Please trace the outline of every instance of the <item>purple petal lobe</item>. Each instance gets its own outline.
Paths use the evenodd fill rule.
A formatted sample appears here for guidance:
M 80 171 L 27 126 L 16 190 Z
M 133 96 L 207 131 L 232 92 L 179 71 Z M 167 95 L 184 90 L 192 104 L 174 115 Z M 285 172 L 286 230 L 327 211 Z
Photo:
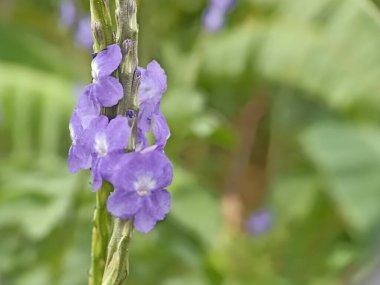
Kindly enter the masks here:
M 78 138 L 82 133 L 83 131 L 83 127 L 80 119 L 77 112 L 74 112 L 71 117 L 69 125 L 70 135 L 71 138 L 73 143 L 75 144 Z
M 107 117 L 102 115 L 94 119 L 83 133 L 83 135 L 79 138 L 79 142 L 80 144 L 86 146 L 90 151 L 91 149 L 91 153 L 96 153 L 96 147 L 100 148 L 99 143 L 100 145 L 99 141 L 97 144 L 96 140 L 98 139 L 98 140 L 104 136 L 105 138 L 105 130 L 108 124 L 108 119 Z
M 114 179 L 111 178 L 117 173 L 119 173 L 120 164 L 118 163 L 121 158 L 125 155 L 128 155 L 125 153 L 110 153 L 105 157 L 100 160 L 99 161 L 99 166 L 98 166 L 101 171 L 101 175 L 104 181 L 105 180 L 106 180 L 110 182 Z
M 147 146 L 148 148 L 148 141 L 143 131 L 139 128 L 138 127 L 137 134 L 137 138 L 136 151 L 140 152 L 144 150 Z
M 92 183 L 93 192 L 95 192 L 101 187 L 102 183 L 102 181 L 101 168 L 99 167 L 101 158 L 94 161 L 94 162 L 91 169 Z
M 152 62 L 148 64 L 147 69 L 145 70 L 141 68 L 139 70 L 141 73 L 141 81 L 139 91 L 139 95 L 140 93 L 139 99 L 140 103 L 147 101 L 151 101 L 155 105 L 159 104 L 163 93 L 167 90 L 167 78 L 165 72 L 157 62 L 153 60 Z
M 163 149 L 163 148 L 166 144 L 167 141 L 170 136 L 170 131 L 166 121 L 162 113 L 160 111 L 158 114 L 154 116 L 153 129 L 153 133 L 155 138 L 156 144 L 159 148 Z
M 109 142 L 109 150 L 110 152 L 117 151 L 123 151 L 127 146 L 131 130 L 128 123 L 128 119 L 124 117 L 120 116 L 117 116 L 117 117 L 110 121 L 110 122 L 106 129 L 106 135 Z
M 107 202 L 107 208 L 110 213 L 114 216 L 119 218 L 126 219 L 131 218 L 140 209 L 141 205 L 141 197 L 135 192 L 129 192 L 119 191 L 117 188 L 110 196 Z
M 81 145 L 72 145 L 69 151 L 68 160 L 69 170 L 71 173 L 75 173 L 80 170 L 89 169 L 91 166 L 91 154 L 87 148 L 85 146 Z
M 163 220 L 170 209 L 170 194 L 167 190 L 163 189 L 152 192 L 151 196 L 144 197 L 141 208 L 140 208 L 135 217 L 134 225 L 139 232 L 147 233 L 152 230 L 158 221 Z
M 140 108 L 138 120 L 138 126 L 140 130 L 144 133 L 148 133 L 150 130 L 154 112 L 155 108 L 155 105 L 147 101 L 141 104 L 140 103 Z
M 170 192 L 164 189 L 160 190 L 158 190 L 151 193 L 150 197 L 151 215 L 158 220 L 163 220 L 168 212 L 170 211 L 170 205 L 171 197 Z
M 97 118 L 100 114 L 100 107 L 99 102 L 98 104 L 96 100 L 94 100 L 92 95 L 93 91 L 93 86 L 92 84 L 88 86 L 87 86 L 85 90 L 81 95 L 79 98 L 77 105 L 75 108 L 74 113 L 76 113 L 77 118 L 82 126 L 83 129 L 87 128 L 90 124 L 93 119 Z
M 134 223 L 134 227 L 139 231 L 143 233 L 147 233 L 153 229 L 157 222 L 157 218 L 156 220 L 151 214 L 149 210 L 149 206 L 145 205 L 144 207 L 141 207 L 137 214 L 135 216 Z
M 118 102 L 123 96 L 123 88 L 120 82 L 115 78 L 111 76 L 105 76 L 93 83 L 93 94 L 94 96 L 102 106 L 106 107 L 110 107 L 116 105 Z
M 117 69 L 120 64 L 122 57 L 121 51 L 119 46 L 116 44 L 114 44 L 109 46 L 104 50 L 98 53 L 96 57 L 93 60 L 91 64 L 93 78 L 96 80 L 102 78 L 102 77 L 111 75 L 111 73 Z

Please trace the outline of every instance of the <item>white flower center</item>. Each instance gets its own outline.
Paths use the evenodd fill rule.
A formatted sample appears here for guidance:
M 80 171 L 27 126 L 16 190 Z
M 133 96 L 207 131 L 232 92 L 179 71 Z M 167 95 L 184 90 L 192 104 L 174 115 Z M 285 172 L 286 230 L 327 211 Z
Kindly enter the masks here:
M 75 135 L 74 129 L 71 123 L 69 125 L 70 136 L 72 141 L 73 146 L 74 145 L 76 144 Z
M 92 73 L 93 82 L 96 83 L 98 80 L 98 70 L 93 70 Z
M 135 189 L 140 196 L 145 196 L 150 194 L 153 189 L 154 191 L 154 189 L 156 185 L 156 181 L 150 176 L 139 176 L 135 182 L 134 181 L 134 185 Z
M 104 134 L 97 134 L 95 138 L 95 142 L 94 146 L 95 150 L 100 157 L 103 157 L 107 155 L 108 151 L 108 146 L 106 138 Z
M 91 74 L 94 82 L 96 82 L 98 79 L 99 70 L 99 66 L 94 62 L 92 62 L 91 67 Z

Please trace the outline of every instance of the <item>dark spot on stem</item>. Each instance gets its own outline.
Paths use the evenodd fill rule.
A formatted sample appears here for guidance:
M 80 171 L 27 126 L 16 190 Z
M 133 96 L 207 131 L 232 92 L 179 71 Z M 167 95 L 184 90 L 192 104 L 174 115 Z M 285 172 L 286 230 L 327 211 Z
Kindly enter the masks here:
M 136 111 L 132 109 L 128 109 L 126 113 L 127 117 L 131 119 L 136 117 Z

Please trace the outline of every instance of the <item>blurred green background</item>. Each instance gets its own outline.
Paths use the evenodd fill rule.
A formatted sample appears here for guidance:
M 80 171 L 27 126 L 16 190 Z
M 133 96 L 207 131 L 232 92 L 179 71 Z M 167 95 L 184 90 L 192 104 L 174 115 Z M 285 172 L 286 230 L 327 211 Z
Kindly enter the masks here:
M 148 235 L 135 233 L 132 244 L 130 285 L 297 285 L 380 284 L 379 269 L 380 186 L 380 0 L 239 0 L 228 18 L 226 28 L 216 33 L 206 33 L 202 27 L 202 16 L 207 0 L 140 0 L 139 5 L 140 43 L 140 65 L 145 66 L 151 59 L 157 59 L 167 72 L 169 87 L 161 106 L 173 133 L 166 150 L 175 167 L 175 177 L 172 187 L 172 210 L 167 219 Z M 90 259 L 91 220 L 95 197 L 90 190 L 88 173 L 69 174 L 66 159 L 70 144 L 68 122 L 81 87 L 90 81 L 90 51 L 80 47 L 75 39 L 78 22 L 68 28 L 60 22 L 60 2 L 51 0 L 0 0 L 0 285 L 85 285 Z M 258 211 L 265 211 L 271 218 L 262 231 L 246 231 L 246 220 Z M 88 15 L 88 1 L 76 2 L 80 18 Z

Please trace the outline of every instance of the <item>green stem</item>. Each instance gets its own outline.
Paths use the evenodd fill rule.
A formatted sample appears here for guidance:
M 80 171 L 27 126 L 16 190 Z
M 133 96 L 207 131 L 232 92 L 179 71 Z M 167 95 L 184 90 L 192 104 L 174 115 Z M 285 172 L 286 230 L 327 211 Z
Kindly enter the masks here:
M 104 270 L 107 256 L 107 247 L 110 235 L 110 227 L 112 220 L 106 208 L 106 202 L 109 195 L 112 191 L 112 187 L 109 183 L 103 182 L 102 188 L 98 190 L 96 194 L 96 204 L 93 219 L 92 244 L 91 259 L 91 266 L 88 285 L 101 285 Z M 91 23 L 94 41 L 94 52 L 97 53 L 106 48 L 106 47 L 114 42 L 111 19 L 107 2 L 107 0 L 90 0 L 91 16 Z M 113 109 L 105 108 L 101 112 L 110 117 Z
M 133 231 L 133 219 L 127 220 L 115 219 L 115 221 L 112 236 L 109 242 L 107 263 L 103 278 L 102 285 L 121 285 L 125 281 L 128 276 L 129 272 L 129 263 L 128 254 L 130 241 L 132 237 Z
M 124 96 L 118 107 L 118 114 L 125 115 L 125 112 L 130 109 L 135 111 L 137 114 L 138 108 L 138 93 L 139 77 L 136 72 L 138 64 L 138 51 L 137 47 L 138 43 L 137 5 L 135 0 L 116 0 L 116 11 L 117 31 L 116 40 L 121 47 L 123 57 L 119 72 L 119 78 L 124 90 Z
M 94 41 L 94 52 L 97 53 L 105 49 L 109 45 L 114 43 L 114 39 L 113 37 L 111 17 L 110 16 L 108 2 L 107 0 L 90 0 L 91 18 L 91 24 Z
M 102 187 L 97 191 L 96 196 L 96 205 L 93 216 L 92 244 L 91 257 L 91 267 L 89 277 L 89 285 L 101 285 L 104 269 L 106 264 L 107 252 L 107 247 L 110 237 L 110 231 L 111 217 L 108 212 L 106 206 L 106 202 L 110 193 L 113 189 L 112 185 L 104 181 Z
M 116 0 L 116 11 L 117 33 L 116 39 L 121 48 L 123 57 L 119 70 L 119 80 L 123 86 L 124 94 L 123 98 L 118 105 L 117 113 L 124 116 L 128 110 L 134 111 L 134 116 L 129 117 L 132 133 L 126 151 L 130 152 L 135 150 L 136 146 L 138 107 L 138 89 L 140 82 L 140 75 L 137 71 L 138 61 L 137 49 L 138 39 L 137 10 L 137 5 L 136 0 Z M 106 267 L 103 278 L 103 285 L 121 285 L 127 277 L 129 272 L 128 250 L 133 231 L 133 220 L 125 220 L 115 219 L 112 236 L 109 243 Z

